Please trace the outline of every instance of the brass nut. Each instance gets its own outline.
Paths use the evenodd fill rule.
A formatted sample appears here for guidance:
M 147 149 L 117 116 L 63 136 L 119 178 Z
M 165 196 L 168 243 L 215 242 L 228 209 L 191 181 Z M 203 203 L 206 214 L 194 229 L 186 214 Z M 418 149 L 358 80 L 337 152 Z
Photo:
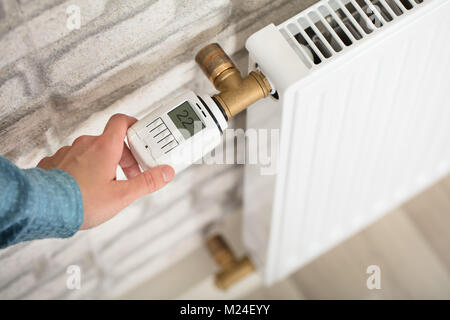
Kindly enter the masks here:
M 214 83 L 214 80 L 224 71 L 228 69 L 233 68 L 237 69 L 232 61 L 219 45 L 216 43 L 207 46 L 200 50 L 196 55 L 195 60 L 202 70 L 212 83 Z

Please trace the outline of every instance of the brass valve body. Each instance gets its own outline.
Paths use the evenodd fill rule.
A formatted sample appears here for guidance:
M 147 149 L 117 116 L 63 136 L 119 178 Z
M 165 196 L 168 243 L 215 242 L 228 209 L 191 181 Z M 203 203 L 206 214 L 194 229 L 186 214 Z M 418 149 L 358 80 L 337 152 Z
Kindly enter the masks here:
M 239 260 L 236 259 L 233 253 L 223 238 L 219 234 L 207 240 L 206 244 L 209 251 L 216 262 L 222 269 L 216 274 L 215 281 L 216 286 L 221 289 L 227 289 L 235 283 L 255 270 L 254 266 L 248 257 L 244 257 Z
M 207 46 L 200 50 L 196 56 L 195 60 L 205 74 L 220 93 L 212 97 L 221 105 L 225 112 L 228 120 L 240 112 L 244 110 L 257 101 L 268 96 L 272 89 L 266 77 L 260 71 L 252 71 L 247 77 L 243 78 L 237 68 L 229 57 L 216 42 Z

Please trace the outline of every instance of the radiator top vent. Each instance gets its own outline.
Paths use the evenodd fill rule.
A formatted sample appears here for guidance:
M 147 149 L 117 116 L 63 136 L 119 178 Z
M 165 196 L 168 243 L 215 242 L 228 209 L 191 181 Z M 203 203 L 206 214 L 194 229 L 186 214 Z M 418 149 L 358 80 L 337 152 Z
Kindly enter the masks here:
M 371 34 L 376 32 L 399 17 L 410 11 L 414 10 L 422 4 L 424 0 L 323 0 L 278 26 L 280 31 L 302 60 L 309 68 L 313 68 L 328 59 L 344 51 L 349 47 Z

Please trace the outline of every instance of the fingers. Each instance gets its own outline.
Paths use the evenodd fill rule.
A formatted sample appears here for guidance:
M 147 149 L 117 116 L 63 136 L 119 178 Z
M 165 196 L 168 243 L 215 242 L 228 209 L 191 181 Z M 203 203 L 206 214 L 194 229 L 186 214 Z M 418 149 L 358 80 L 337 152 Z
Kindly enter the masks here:
M 37 167 L 42 169 L 45 170 L 50 170 L 52 168 L 52 164 L 51 159 L 50 157 L 46 157 L 42 159 L 41 159 L 39 163 L 38 162 Z
M 111 117 L 106 125 L 104 130 L 103 135 L 111 139 L 119 141 L 120 139 L 121 143 L 125 138 L 128 128 L 134 124 L 137 120 L 136 118 L 132 117 L 122 114 L 116 114 Z
M 55 155 L 51 157 L 53 162 L 54 163 L 56 164 L 62 161 L 68 152 L 69 152 L 70 148 L 69 146 L 65 146 L 61 148 L 54 154 Z
M 53 157 L 57 159 L 61 159 L 64 158 L 67 153 L 70 149 L 70 147 L 69 146 L 65 146 L 63 147 L 62 147 L 57 151 Z
M 137 162 L 133 156 L 130 150 L 124 142 L 123 145 L 124 143 L 123 149 L 122 156 L 120 161 L 119 164 L 127 178 L 127 179 L 131 179 L 141 174 L 141 171 Z
M 141 197 L 150 193 L 152 193 L 160 189 L 168 183 L 173 179 L 175 173 L 173 168 L 167 165 L 164 165 L 152 168 L 140 174 L 129 180 L 125 181 L 119 181 L 115 182 L 117 190 L 119 194 L 118 196 L 126 199 L 127 204 L 129 204 Z
M 57 164 L 64 159 L 64 158 L 70 149 L 70 147 L 69 146 L 65 146 L 61 148 L 52 156 L 43 158 L 38 164 L 37 167 L 45 170 L 49 170 L 56 167 Z
M 99 137 L 95 136 L 87 135 L 83 135 L 78 137 L 73 141 L 72 146 L 76 145 L 80 145 L 89 144 L 93 142 L 93 141 Z

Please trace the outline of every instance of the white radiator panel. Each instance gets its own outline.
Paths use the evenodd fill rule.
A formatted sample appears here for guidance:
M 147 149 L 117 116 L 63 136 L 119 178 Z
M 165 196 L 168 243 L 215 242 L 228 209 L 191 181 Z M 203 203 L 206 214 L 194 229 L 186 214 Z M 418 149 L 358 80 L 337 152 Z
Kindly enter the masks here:
M 384 20 L 382 27 L 347 46 L 343 45 L 339 53 L 330 48 L 331 56 L 327 58 L 317 51 L 322 61 L 316 65 L 304 46 L 299 46 L 294 37 L 285 32 L 301 17 L 327 3 L 333 8 L 334 1 L 321 2 L 277 28 L 271 25 L 249 38 L 247 45 L 251 57 L 272 81 L 280 96 L 280 101 L 263 101 L 248 111 L 248 128 L 281 128 L 278 175 L 274 176 L 261 176 L 258 166 L 246 167 L 244 241 L 256 260 L 264 267 L 266 283 L 271 283 L 283 277 L 365 226 L 448 173 L 450 166 L 450 103 L 448 97 L 450 86 L 450 1 L 438 0 L 425 0 L 422 4 L 413 3 L 412 9 L 388 22 Z

